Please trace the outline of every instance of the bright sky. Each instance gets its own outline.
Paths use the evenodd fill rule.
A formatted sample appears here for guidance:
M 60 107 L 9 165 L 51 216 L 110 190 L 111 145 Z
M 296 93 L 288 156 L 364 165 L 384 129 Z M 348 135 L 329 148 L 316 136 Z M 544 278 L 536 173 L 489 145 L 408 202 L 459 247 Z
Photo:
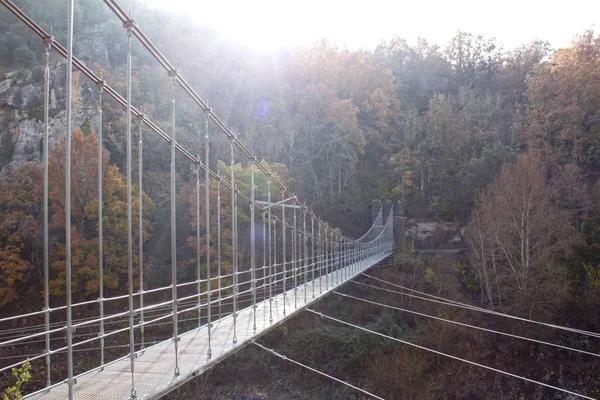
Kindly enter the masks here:
M 294 0 L 144 0 L 156 7 L 181 12 L 197 20 L 200 25 L 212 27 L 231 39 L 258 51 L 273 51 L 282 47 L 305 44 L 325 37 L 340 47 L 357 48 L 373 48 L 383 39 L 389 39 L 397 35 L 413 43 L 418 36 L 441 45 L 446 43 L 459 29 L 489 37 L 495 37 L 504 44 L 506 50 L 538 38 L 550 41 L 554 48 L 567 46 L 575 35 L 590 27 L 600 31 L 600 1 L 568 0 L 445 0 L 413 0 L 409 2 L 401 0 Z

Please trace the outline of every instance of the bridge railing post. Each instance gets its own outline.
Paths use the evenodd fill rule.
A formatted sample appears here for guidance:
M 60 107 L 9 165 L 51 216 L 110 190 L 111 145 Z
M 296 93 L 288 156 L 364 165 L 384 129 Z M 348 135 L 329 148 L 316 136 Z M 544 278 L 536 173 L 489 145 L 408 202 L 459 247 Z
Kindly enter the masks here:
M 178 329 L 178 293 L 177 270 L 176 215 L 176 164 L 176 145 L 175 92 L 176 71 L 171 71 L 170 74 L 172 94 L 171 101 L 171 133 L 170 144 L 171 152 L 170 175 L 170 198 L 171 204 L 170 208 L 171 238 L 171 269 L 172 291 L 173 334 L 175 357 L 175 362 L 174 375 L 179 376 L 178 353 L 178 344 L 179 340 Z
M 66 309 L 67 361 L 68 377 L 67 379 L 69 400 L 73 399 L 73 387 L 74 383 L 73 374 L 73 353 L 72 298 L 71 239 L 71 166 L 72 102 L 72 64 L 73 56 L 72 52 L 73 42 L 73 30 L 74 0 L 68 0 L 68 7 L 67 41 L 66 88 L 66 140 L 65 171 L 65 258 L 66 292 Z
M 365 263 L 367 255 L 368 244 L 363 244 L 362 248 L 361 261 L 361 270 L 364 270 Z
M 356 273 L 356 251 L 357 243 L 355 242 L 353 242 L 351 247 L 349 250 L 349 254 L 351 266 L 351 271 L 352 275 L 355 275 Z
M 307 302 L 307 298 L 308 274 L 308 270 L 309 266 L 308 261 L 309 261 L 308 250 L 308 240 L 306 226 L 306 211 L 304 211 L 303 216 L 303 237 L 304 259 L 303 257 L 304 263 L 304 304 L 308 303 Z
M 352 275 L 351 264 L 350 254 L 350 251 L 352 244 L 350 239 L 348 239 L 345 246 L 345 254 L 347 269 L 347 276 L 349 279 Z
M 251 228 L 250 232 L 251 246 L 251 287 L 252 297 L 253 329 L 253 333 L 256 334 L 256 264 L 256 256 L 255 221 L 255 200 L 254 169 L 252 169 L 251 174 L 251 193 L 250 216 L 250 222 Z
M 336 236 L 333 230 L 331 230 L 330 233 L 330 254 L 331 276 L 331 287 L 334 288 L 337 282 L 337 273 L 336 254 L 335 250 L 336 250 L 335 236 Z
M 328 227 L 326 227 L 325 234 L 325 273 L 326 287 L 326 291 L 329 290 L 329 279 L 330 275 L 329 271 L 330 267 L 329 250 L 330 246 L 329 237 Z
M 363 242 L 360 247 L 359 257 L 360 261 L 359 260 L 360 270 L 362 272 L 364 265 L 365 245 Z
M 144 305 L 144 284 L 143 241 L 143 134 L 142 128 L 143 124 L 143 115 L 142 113 L 138 119 L 139 138 L 138 143 L 138 258 L 140 278 L 139 276 L 140 318 L 139 320 L 141 336 L 141 349 L 145 348 Z
M 268 215 L 267 219 L 268 223 L 268 252 L 269 274 L 269 320 L 271 324 L 273 320 L 272 313 L 273 291 L 272 285 L 274 277 L 273 274 L 272 247 L 272 231 L 271 227 L 272 223 L 271 208 L 271 175 L 269 174 L 267 178 L 267 200 L 269 204 L 267 211 Z M 276 273 L 276 267 L 275 270 Z
M 126 179 L 127 183 L 127 225 L 128 271 L 129 303 L 129 332 L 130 350 L 131 386 L 131 398 L 136 398 L 135 381 L 135 342 L 134 319 L 133 280 L 133 246 L 132 223 L 132 111 L 132 73 L 131 38 L 132 32 L 133 20 L 129 19 L 124 25 L 127 33 L 127 120 L 126 151 L 127 175 Z
M 323 289 L 322 281 L 323 275 L 322 271 L 323 253 L 322 231 L 322 225 L 320 221 L 318 223 L 318 253 L 317 266 L 319 273 L 319 291 L 321 295 L 322 293 L 322 287 Z
M 353 266 L 352 257 L 351 257 L 353 245 L 354 245 L 351 240 L 348 240 L 348 242 L 346 246 L 346 257 L 349 277 L 354 275 L 353 274 Z
M 217 271 L 218 279 L 217 283 L 218 289 L 218 310 L 219 318 L 222 318 L 222 279 L 221 256 L 221 199 L 220 192 L 221 178 L 219 174 L 217 182 Z
M 267 298 L 267 280 L 268 276 L 267 271 L 268 273 L 267 266 L 267 244 L 266 237 L 267 239 L 266 228 L 267 219 L 266 216 L 266 211 L 263 211 L 262 216 L 262 233 L 263 251 L 262 249 L 263 256 L 262 269 L 261 267 L 262 273 L 262 284 L 261 286 L 263 295 L 261 299 L 266 300 Z
M 277 285 L 277 278 L 278 274 L 277 269 L 277 235 L 276 233 L 277 223 L 272 223 L 273 229 L 273 254 L 274 276 L 275 282 Z M 272 304 L 270 304 L 270 322 L 272 323 L 273 320 L 272 315 Z M 277 286 L 275 289 L 276 289 L 277 292 Z
M 361 259 L 360 255 L 361 247 L 362 247 L 361 243 L 357 243 L 356 248 L 356 272 L 358 273 L 360 270 L 360 263 Z
M 49 186 L 49 177 L 48 173 L 49 163 L 49 126 L 49 111 L 50 79 L 49 60 L 52 41 L 52 37 L 44 38 L 45 55 L 44 78 L 44 129 L 43 152 L 43 212 L 44 266 L 43 278 L 44 280 L 44 324 L 46 333 L 50 330 L 50 309 L 49 286 L 49 238 L 48 234 L 49 220 L 48 200 Z M 46 370 L 47 386 L 51 386 L 51 346 L 50 335 L 48 332 L 45 336 Z M 101 112 L 101 93 L 99 96 L 99 120 L 102 121 Z M 103 346 L 101 346 L 101 358 L 103 355 Z M 101 269 L 101 262 L 99 264 Z
M 344 255 L 344 264 L 346 275 L 346 279 L 349 279 L 350 275 L 348 257 L 348 252 L 349 240 L 347 239 L 345 240 L 344 241 L 344 245 L 343 249 Z
M 286 240 L 286 233 L 287 227 L 286 229 L 285 214 L 285 208 L 282 204 L 282 249 L 283 257 L 282 261 L 283 277 L 283 315 L 286 316 L 286 309 L 287 297 L 286 286 L 287 274 L 286 265 L 287 261 Z M 282 191 L 282 201 L 285 200 L 285 193 L 286 192 Z
M 328 251 L 327 255 L 328 263 L 328 275 L 330 282 L 331 288 L 333 288 L 334 284 L 334 268 L 333 251 L 334 247 L 333 240 L 333 233 L 331 229 L 329 230 L 328 241 Z
M 103 83 L 98 84 L 98 152 L 98 242 L 99 294 L 98 298 L 100 319 L 99 324 L 100 348 L 100 365 L 102 370 L 104 365 L 104 349 L 105 341 L 104 336 L 105 332 L 104 315 L 104 253 L 103 246 L 104 242 L 103 237 L 103 158 L 103 114 L 102 105 Z M 46 136 L 44 140 L 44 147 L 46 163 L 45 164 L 45 198 L 44 203 L 47 208 L 47 172 L 48 143 L 47 130 L 47 113 L 46 116 Z M 47 266 L 47 259 L 48 255 L 47 250 L 48 233 L 47 228 L 47 219 L 46 219 L 44 236 L 45 246 L 45 266 Z M 47 277 L 44 284 L 48 284 Z M 50 373 L 48 370 L 48 378 L 50 378 Z M 45 108 L 48 105 L 47 98 Z M 47 288 L 44 290 L 48 293 Z M 47 218 L 47 213 L 44 217 Z M 47 383 L 50 384 L 50 379 Z M 49 342 L 49 335 L 47 337 Z
M 333 231 L 332 230 L 331 236 L 331 240 L 332 246 L 331 244 L 332 272 L 332 287 L 335 287 L 339 282 L 338 283 L 339 273 L 339 266 L 337 262 L 337 234 Z
M 311 261 L 312 283 L 312 297 L 314 300 L 315 296 L 315 269 L 316 265 L 315 250 L 315 245 L 314 247 L 315 242 L 314 221 L 314 217 L 311 217 Z
M 296 210 L 294 207 L 293 212 L 293 217 L 292 240 L 292 270 L 294 290 L 294 309 L 297 309 L 297 289 L 298 291 L 297 282 L 297 271 L 298 267 L 297 254 L 297 225 L 296 214 Z
M 196 222 L 196 275 L 197 282 L 196 286 L 198 322 L 198 327 L 201 327 L 202 310 L 201 285 L 201 237 L 200 230 L 201 208 L 200 179 L 201 171 L 199 162 L 196 169 Z M 200 160 L 200 155 L 197 155 L 198 160 Z
M 342 266 L 342 274 L 343 272 L 342 279 L 343 281 L 347 280 L 348 276 L 348 272 L 346 266 L 346 257 L 345 259 L 346 253 L 345 254 L 346 246 L 346 240 L 343 236 L 341 239 L 340 246 L 340 255 Z
M 335 238 L 334 255 L 336 267 L 336 281 L 338 285 L 340 284 L 341 274 L 343 273 L 342 266 L 340 262 L 339 245 L 339 235 L 337 234 L 336 233 Z
M 231 188 L 231 211 L 232 247 L 232 255 L 233 277 L 232 281 L 233 289 L 232 314 L 233 322 L 233 345 L 237 345 L 237 322 L 238 292 L 237 249 L 237 206 L 236 195 L 235 172 L 234 141 L 231 137 L 230 144 L 230 153 L 231 159 L 230 166 Z
M 211 277 L 211 253 L 210 210 L 210 171 L 209 167 L 210 163 L 209 152 L 210 147 L 209 132 L 209 117 L 210 109 L 204 113 L 205 123 L 205 196 L 205 227 L 206 231 L 205 236 L 206 245 L 207 281 L 207 324 L 208 344 L 207 357 L 209 360 L 212 356 L 211 340 L 212 320 L 212 313 L 211 294 L 212 290 Z M 198 226 L 200 223 L 200 214 L 198 214 Z
M 360 270 L 360 264 L 361 256 L 360 258 L 361 243 L 357 243 L 356 248 L 356 272 L 357 274 Z

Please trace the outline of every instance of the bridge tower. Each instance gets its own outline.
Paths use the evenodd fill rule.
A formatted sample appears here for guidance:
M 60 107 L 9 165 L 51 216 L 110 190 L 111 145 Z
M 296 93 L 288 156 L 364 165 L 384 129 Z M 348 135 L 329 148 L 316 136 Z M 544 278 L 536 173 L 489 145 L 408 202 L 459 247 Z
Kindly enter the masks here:
M 398 248 L 403 246 L 405 242 L 405 227 L 404 208 L 404 204 L 402 200 L 393 201 L 371 200 L 372 225 L 376 223 L 380 209 L 382 210 L 382 221 L 386 221 L 390 212 L 393 212 L 393 225 L 394 247 Z

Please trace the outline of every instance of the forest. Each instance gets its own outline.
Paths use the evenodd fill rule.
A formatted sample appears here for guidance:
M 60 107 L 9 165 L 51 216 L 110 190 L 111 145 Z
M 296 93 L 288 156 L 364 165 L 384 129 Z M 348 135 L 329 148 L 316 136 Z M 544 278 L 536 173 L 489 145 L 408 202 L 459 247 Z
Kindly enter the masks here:
M 256 54 L 183 16 L 155 10 L 135 2 L 135 20 L 252 152 L 322 218 L 352 237 L 362 234 L 370 225 L 371 200 L 402 201 L 408 220 L 453 222 L 462 228 L 462 252 L 459 260 L 422 257 L 416 242 L 397 250 L 392 263 L 374 272 L 380 277 L 424 291 L 505 313 L 600 333 L 600 34 L 584 29 L 567 48 L 554 49 L 542 40 L 505 50 L 497 39 L 460 31 L 446 44 L 388 38 L 373 49 L 350 50 L 324 40 L 270 54 Z M 43 303 L 43 279 L 41 130 L 44 44 L 4 8 L 0 11 L 0 317 L 39 309 Z M 492 373 L 459 368 L 457 364 L 319 322 L 312 316 L 303 314 L 288 323 L 300 329 L 292 334 L 283 325 L 267 335 L 265 341 L 312 365 L 326 365 L 331 374 L 361 383 L 383 397 L 401 399 L 566 398 L 549 391 L 495 377 Z M 599 359 L 572 355 L 504 342 L 483 334 L 473 338 L 463 331 L 402 314 L 327 298 L 322 307 L 384 332 L 487 362 L 498 360 L 507 368 L 534 373 L 546 383 L 569 382 L 569 389 L 600 397 Z M 78 302 L 98 298 L 98 89 L 75 72 L 74 106 L 80 112 L 73 135 L 73 288 Z M 143 217 L 141 225 L 136 207 L 140 187 L 134 186 L 134 237 L 142 236 L 147 287 L 169 285 L 169 145 L 135 124 L 134 154 L 141 150 L 136 139 L 144 140 L 143 172 L 134 166 L 133 176 L 143 173 Z M 126 255 L 126 192 L 125 110 L 105 95 L 103 102 L 103 181 L 105 286 L 108 294 L 121 294 L 128 283 Z M 120 93 L 126 92 L 126 32 L 101 1 L 78 0 L 75 7 L 75 54 Z M 51 294 L 53 304 L 64 304 L 64 132 L 57 131 L 52 143 L 49 171 Z M 162 127 L 169 127 L 171 95 L 170 79 L 145 50 L 133 42 L 133 102 Z M 182 160 L 177 166 L 178 267 L 182 281 L 194 276 L 197 261 L 195 231 L 201 216 L 196 213 L 196 170 Z M 248 348 L 179 394 L 186 399 L 199 385 L 213 388 L 237 367 L 257 376 L 273 372 L 273 360 Z M 335 392 L 331 384 L 281 363 L 280 378 L 294 390 L 264 398 L 350 398 L 348 392 Z M 177 142 L 202 154 L 204 118 L 198 108 L 177 90 Z M 63 0 L 23 0 L 14 2 L 63 44 L 67 33 Z M 51 120 L 64 118 L 64 61 L 51 52 Z M 209 166 L 223 176 L 230 176 L 229 142 L 214 132 Z M 501 326 L 499 322 L 461 312 L 443 311 L 416 303 L 418 310 Z M 243 191 L 254 168 L 240 160 L 232 167 Z M 593 353 L 599 352 L 600 342 L 560 335 L 559 343 L 577 343 Z M 230 230 L 222 231 L 225 270 L 231 270 Z M 375 297 L 390 304 L 411 305 L 411 301 L 380 293 Z M 516 324 L 506 329 L 552 337 L 550 333 Z M 36 144 L 24 153 L 18 145 L 27 134 Z M 346 293 L 376 296 L 362 287 L 350 286 Z M 267 195 L 265 180 L 256 182 L 259 196 Z M 232 212 L 224 202 L 225 226 Z M 33 128 L 29 134 L 23 128 L 28 120 Z M 316 350 L 305 352 L 309 341 Z M 310 387 L 325 387 L 319 394 Z

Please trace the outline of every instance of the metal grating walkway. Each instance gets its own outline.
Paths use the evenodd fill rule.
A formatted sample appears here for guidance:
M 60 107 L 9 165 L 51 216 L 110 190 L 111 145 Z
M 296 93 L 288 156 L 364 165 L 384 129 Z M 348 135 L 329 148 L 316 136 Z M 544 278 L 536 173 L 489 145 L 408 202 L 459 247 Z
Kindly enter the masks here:
M 369 257 L 362 261 L 331 273 L 299 287 L 295 294 L 293 288 L 272 298 L 273 323 L 269 322 L 269 299 L 265 300 L 257 304 L 256 315 L 257 332 L 253 332 L 253 312 L 251 307 L 239 310 L 237 320 L 237 345 L 233 346 L 233 316 L 229 315 L 213 322 L 212 339 L 211 337 L 212 358 L 207 360 L 208 341 L 206 325 L 182 334 L 180 338 L 178 355 L 180 372 L 180 376 L 174 376 L 175 360 L 173 341 L 168 340 L 147 348 L 138 353 L 135 364 L 135 386 L 138 399 L 156 399 L 205 371 L 231 354 L 253 339 L 267 332 L 308 305 L 319 299 L 340 285 L 389 256 L 391 252 L 385 252 Z M 74 388 L 74 399 L 126 400 L 131 398 L 131 373 L 129 356 L 126 356 L 105 365 L 103 370 L 96 369 L 77 376 Z M 68 389 L 66 380 L 52 387 L 29 395 L 24 399 L 64 399 L 68 397 Z M 294 308 L 294 297 L 296 293 L 297 308 Z M 329 283 L 329 289 L 325 290 L 327 278 Z M 287 313 L 283 313 L 284 300 Z M 319 289 L 320 282 L 322 286 L 322 294 Z

